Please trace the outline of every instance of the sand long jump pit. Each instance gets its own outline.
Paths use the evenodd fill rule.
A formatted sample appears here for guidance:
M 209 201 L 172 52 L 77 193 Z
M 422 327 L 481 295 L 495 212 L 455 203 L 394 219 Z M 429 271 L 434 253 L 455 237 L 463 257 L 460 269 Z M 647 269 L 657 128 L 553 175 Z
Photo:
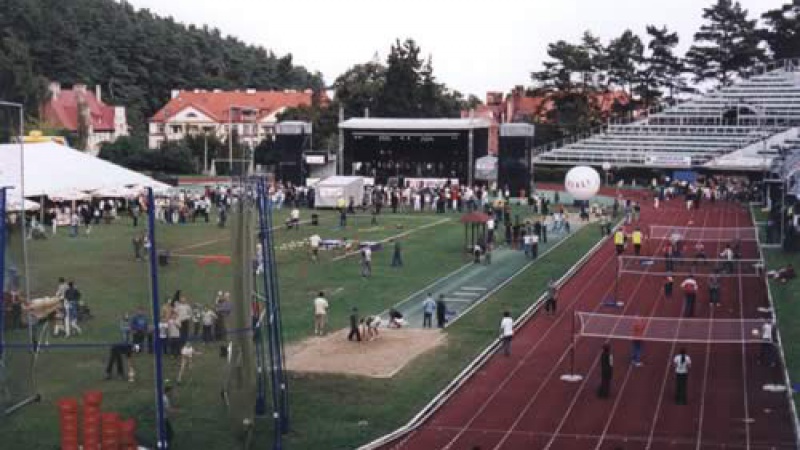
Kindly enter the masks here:
M 288 347 L 287 355 L 287 368 L 291 371 L 305 373 L 321 373 L 354 375 L 378 378 L 391 378 L 413 360 L 420 355 L 444 344 L 446 340 L 444 333 L 439 330 L 406 329 L 388 329 L 382 328 L 379 337 L 371 341 L 347 341 L 348 329 L 336 331 L 323 337 L 313 337 Z

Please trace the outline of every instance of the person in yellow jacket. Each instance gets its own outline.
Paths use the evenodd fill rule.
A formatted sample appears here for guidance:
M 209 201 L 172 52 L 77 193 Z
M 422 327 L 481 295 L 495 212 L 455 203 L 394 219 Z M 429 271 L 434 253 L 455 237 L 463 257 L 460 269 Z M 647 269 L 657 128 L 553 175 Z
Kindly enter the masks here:
M 634 247 L 634 251 L 636 256 L 640 255 L 641 248 L 643 237 L 641 229 L 638 226 L 633 232 L 631 236 Z
M 617 254 L 620 255 L 624 252 L 625 236 L 624 232 L 621 227 L 615 232 L 614 237 L 614 243 L 616 247 Z

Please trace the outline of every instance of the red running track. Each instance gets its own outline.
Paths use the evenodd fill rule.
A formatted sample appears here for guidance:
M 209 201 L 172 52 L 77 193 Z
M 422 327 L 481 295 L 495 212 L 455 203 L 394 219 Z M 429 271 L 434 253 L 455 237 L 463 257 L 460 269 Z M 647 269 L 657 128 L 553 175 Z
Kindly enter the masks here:
M 580 338 L 575 350 L 576 372 L 585 375 L 581 383 L 565 383 L 559 377 L 570 371 L 570 347 L 573 311 L 591 311 L 659 317 L 680 317 L 683 302 L 678 289 L 671 300 L 664 297 L 662 277 L 627 275 L 620 280 L 618 294 L 625 306 L 611 309 L 602 305 L 602 299 L 614 292 L 615 271 L 613 242 L 608 241 L 560 290 L 559 313 L 553 317 L 539 312 L 515 334 L 511 357 L 494 356 L 420 427 L 389 445 L 386 449 L 508 449 L 797 449 L 790 407 L 785 394 L 764 392 L 763 384 L 783 382 L 782 369 L 761 366 L 756 363 L 760 347 L 750 344 L 682 344 L 645 342 L 642 367 L 630 365 L 630 341 L 611 340 L 615 365 L 610 399 L 599 399 L 594 392 L 599 383 L 599 356 L 603 339 Z M 666 201 L 658 211 L 643 203 L 641 223 L 644 231 L 649 224 L 707 227 L 744 227 L 753 225 L 748 210 L 737 204 L 704 202 L 699 210 L 687 211 L 682 200 Z M 720 307 L 709 306 L 705 280 L 700 278 L 696 317 L 727 318 L 761 318 L 757 308 L 769 305 L 763 278 L 723 278 Z M 674 403 L 674 375 L 670 360 L 682 346 L 693 360 L 688 383 L 689 405 L 680 406 Z M 743 258 L 758 258 L 758 249 L 755 244 L 744 244 Z M 642 252 L 652 254 L 661 247 L 660 242 L 646 242 Z M 723 243 L 705 243 L 708 255 L 721 251 Z

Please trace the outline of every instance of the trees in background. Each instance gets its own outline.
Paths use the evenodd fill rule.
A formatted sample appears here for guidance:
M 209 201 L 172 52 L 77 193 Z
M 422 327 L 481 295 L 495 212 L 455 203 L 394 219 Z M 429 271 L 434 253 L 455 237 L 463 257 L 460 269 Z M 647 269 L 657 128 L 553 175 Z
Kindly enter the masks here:
M 221 35 L 220 31 L 206 26 L 183 25 L 170 18 L 162 18 L 146 10 L 136 10 L 126 2 L 87 0 L 2 0 L 0 22 L 0 99 L 24 102 L 33 116 L 38 112 L 38 105 L 45 99 L 46 87 L 45 79 L 57 81 L 69 86 L 73 84 L 102 85 L 106 102 L 127 106 L 128 121 L 137 133 L 145 133 L 146 119 L 168 100 L 172 89 L 212 88 L 231 89 L 247 87 L 262 89 L 323 89 L 322 76 L 294 64 L 291 55 L 279 56 L 262 47 L 248 45 L 233 37 Z
M 279 120 L 303 120 L 313 123 L 313 140 L 317 149 L 336 149 L 340 106 L 344 109 L 345 117 L 362 117 L 368 112 L 371 117 L 392 117 L 411 118 L 434 117 L 459 117 L 462 110 L 476 106 L 480 101 L 473 96 L 466 100 L 461 93 L 450 89 L 436 80 L 431 56 L 423 60 L 421 50 L 414 40 L 408 39 L 402 42 L 398 39 L 391 47 L 385 63 L 381 63 L 377 58 L 370 62 L 354 65 L 335 80 L 332 86 L 335 92 L 334 100 L 327 103 L 315 102 L 311 105 L 288 109 L 279 116 Z
M 775 59 L 794 58 L 800 58 L 800 0 L 794 0 L 777 9 L 768 11 L 761 16 L 767 26 L 761 32 L 761 37 L 767 42 L 772 53 Z
M 698 82 L 713 80 L 722 85 L 730 85 L 738 75 L 743 75 L 746 70 L 766 59 L 766 52 L 760 45 L 761 40 L 756 21 L 748 19 L 748 13 L 738 1 L 726 0 L 718 0 L 715 4 L 703 10 L 703 17 L 706 21 L 694 36 L 695 43 L 686 54 L 686 64 L 694 75 L 694 80 Z
M 543 69 L 531 74 L 535 86 L 527 91 L 534 95 L 548 97 L 553 103 L 542 102 L 542 112 L 535 117 L 545 116 L 551 122 L 557 123 L 562 131 L 568 133 L 584 130 L 609 118 L 629 115 L 637 108 L 649 108 L 664 102 L 671 102 L 678 93 L 695 91 L 687 81 L 686 76 L 691 76 L 694 82 L 713 82 L 719 85 L 728 85 L 751 68 L 771 57 L 775 59 L 800 57 L 800 0 L 794 0 L 781 7 L 762 14 L 764 28 L 759 30 L 757 20 L 748 18 L 748 12 L 736 0 L 714 0 L 713 4 L 702 11 L 705 22 L 694 36 L 694 43 L 683 58 L 674 51 L 680 42 L 678 34 L 665 27 L 647 26 L 647 43 L 629 29 L 605 45 L 589 31 L 585 32 L 577 44 L 561 40 L 548 45 L 547 54 L 550 60 L 543 62 Z M 608 118 L 601 116 L 595 101 L 599 93 L 624 90 L 630 97 L 631 102 L 615 104 Z

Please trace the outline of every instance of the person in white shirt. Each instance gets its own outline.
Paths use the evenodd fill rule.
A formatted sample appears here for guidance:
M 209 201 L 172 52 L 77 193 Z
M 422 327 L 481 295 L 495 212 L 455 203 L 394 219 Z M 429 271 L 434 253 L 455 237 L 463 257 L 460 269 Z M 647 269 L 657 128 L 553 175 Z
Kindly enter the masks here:
M 202 332 L 203 342 L 207 344 L 212 341 L 213 337 L 213 327 L 217 320 L 217 315 L 213 309 L 205 307 L 201 315 L 201 318 L 203 330 Z
M 201 354 L 199 351 L 195 351 L 191 343 L 187 341 L 181 349 L 181 361 L 179 370 L 177 378 L 177 382 L 180 384 L 182 381 L 184 373 L 187 369 L 191 369 L 193 356 L 196 354 Z
M 328 301 L 324 298 L 324 292 L 319 292 L 318 297 L 314 301 L 314 327 L 315 335 L 319 336 L 323 336 L 326 330 L 327 312 L 329 305 Z
M 317 234 L 315 234 L 309 237 L 309 241 L 311 252 L 311 258 L 313 262 L 318 262 L 319 249 L 321 241 L 321 237 Z
M 774 347 L 774 323 L 770 320 L 766 320 L 763 324 L 761 330 L 761 336 L 762 340 L 761 349 L 759 356 L 759 363 L 765 365 L 775 368 L 776 362 Z
M 167 338 L 169 350 L 169 354 L 175 358 L 177 358 L 180 352 L 181 342 L 180 323 L 177 318 L 177 314 L 173 313 L 167 322 Z
M 686 354 L 686 350 L 682 348 L 677 356 L 674 357 L 673 363 L 675 367 L 676 379 L 676 385 L 675 400 L 677 405 L 687 405 L 687 386 L 688 372 L 691 365 L 691 358 Z
M 371 255 L 372 251 L 368 243 L 362 248 L 361 253 L 361 273 L 362 277 L 367 278 L 371 276 Z
M 296 208 L 291 211 L 290 216 L 290 228 L 294 228 L 295 230 L 299 230 L 300 213 L 299 209 Z
M 510 356 L 511 352 L 511 342 L 513 338 L 513 325 L 514 323 L 509 311 L 503 312 L 503 317 L 500 323 L 500 335 L 501 347 L 502 351 L 505 356 Z

